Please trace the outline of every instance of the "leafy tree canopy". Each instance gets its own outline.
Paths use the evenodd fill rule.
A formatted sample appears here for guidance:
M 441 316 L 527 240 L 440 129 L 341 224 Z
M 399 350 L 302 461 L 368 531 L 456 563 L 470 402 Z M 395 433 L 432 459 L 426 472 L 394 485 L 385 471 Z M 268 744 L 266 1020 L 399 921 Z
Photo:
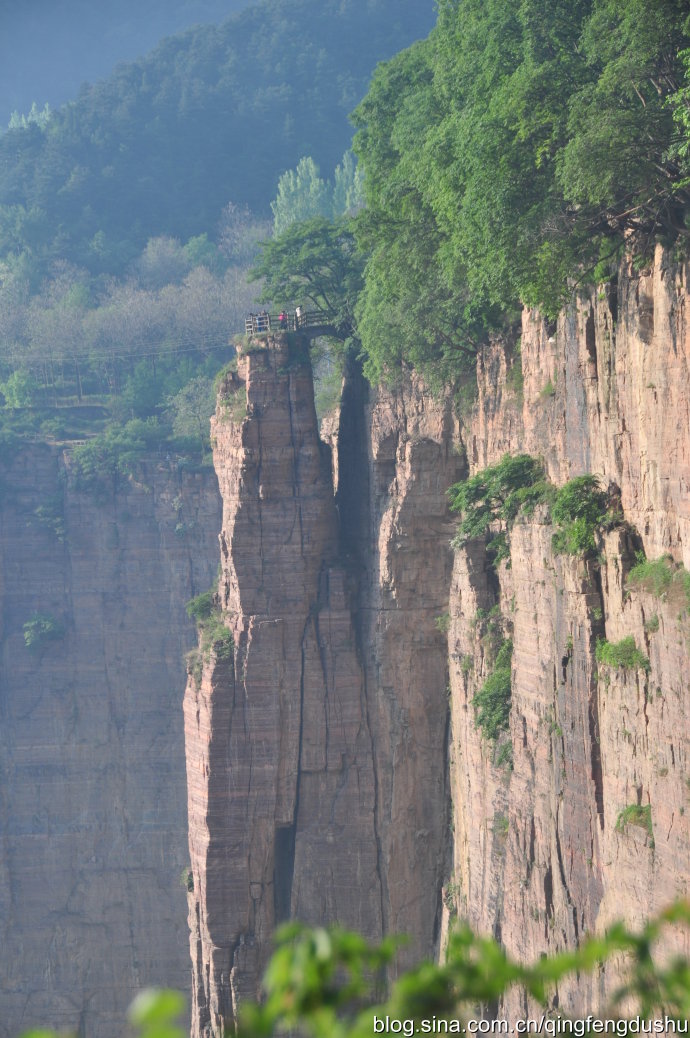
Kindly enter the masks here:
M 207 376 L 199 375 L 192 379 L 176 394 L 169 398 L 167 407 L 172 419 L 172 430 L 177 437 L 198 437 L 202 455 L 208 441 L 209 421 L 215 409 L 215 394 L 213 380 Z
M 557 176 L 567 200 L 576 211 L 583 210 L 592 229 L 605 238 L 631 232 L 642 250 L 648 247 L 659 232 L 671 237 L 688 234 L 683 211 L 689 200 L 687 155 L 688 81 L 683 52 L 690 42 L 690 13 L 686 0 L 657 0 L 651 5 L 643 0 L 595 0 L 590 17 L 584 23 L 580 44 L 586 82 L 575 92 L 569 106 L 568 139 L 557 157 Z
M 337 218 L 357 211 L 363 203 L 361 170 L 357 166 L 352 152 L 347 151 L 335 171 L 333 184 L 320 178 L 318 165 L 309 157 L 301 158 L 296 169 L 287 171 L 279 178 L 277 198 L 270 204 L 274 217 L 274 234 L 279 235 L 293 223 L 319 216 Z
M 322 216 L 307 221 L 290 225 L 282 235 L 264 243 L 262 253 L 250 276 L 251 280 L 264 279 L 261 301 L 292 309 L 299 304 L 308 310 L 321 312 L 338 331 L 339 338 L 345 340 L 352 336 L 354 329 L 354 304 L 361 289 L 363 260 L 355 245 L 351 221 L 345 218 L 332 222 Z
M 540 460 L 529 455 L 512 456 L 507 454 L 498 463 L 450 487 L 448 493 L 452 510 L 463 514 L 460 532 L 463 538 L 472 538 L 485 535 L 494 521 L 499 520 L 511 525 L 522 507 L 536 504 L 547 495 L 547 485 L 544 480 L 544 469 Z
M 483 333 L 509 319 L 521 301 L 555 314 L 583 278 L 606 275 L 625 242 L 645 251 L 658 236 L 688 235 L 684 210 L 689 200 L 690 22 L 686 0 L 661 0 L 651 6 L 643 0 L 530 0 L 438 0 L 438 23 L 428 38 L 378 68 L 368 95 L 355 111 L 355 150 L 364 168 L 366 208 L 357 221 L 358 241 L 369 254 L 358 315 L 370 373 L 377 376 L 400 359 L 453 373 L 464 366 Z
M 329 217 L 332 205 L 327 183 L 319 175 L 319 168 L 311 157 L 305 157 L 299 160 L 296 170 L 288 170 L 279 178 L 277 198 L 270 204 L 274 215 L 274 233 L 279 235 L 293 223 L 320 216 Z

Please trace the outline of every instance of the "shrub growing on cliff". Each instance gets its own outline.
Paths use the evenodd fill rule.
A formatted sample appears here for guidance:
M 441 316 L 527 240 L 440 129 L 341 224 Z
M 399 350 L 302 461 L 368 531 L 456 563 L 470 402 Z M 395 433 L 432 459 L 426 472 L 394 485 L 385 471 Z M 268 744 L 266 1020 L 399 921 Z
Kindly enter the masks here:
M 54 495 L 45 499 L 43 504 L 39 505 L 34 511 L 33 514 L 38 524 L 49 529 L 59 541 L 64 541 L 66 533 L 66 528 L 64 514 L 64 503 L 62 495 Z
M 64 628 L 61 622 L 51 615 L 35 612 L 23 626 L 24 642 L 30 652 L 37 653 L 49 642 L 61 639 L 64 635 Z
M 596 550 L 595 533 L 605 522 L 608 516 L 608 505 L 605 493 L 601 490 L 598 478 L 590 474 L 573 478 L 556 492 L 551 508 L 552 521 L 561 528 L 554 534 L 553 548 L 556 553 L 577 554 L 587 554 Z
M 617 833 L 624 834 L 630 824 L 641 828 L 645 830 L 650 838 L 650 846 L 654 846 L 652 819 L 652 810 L 650 804 L 643 805 L 633 804 L 628 806 L 619 812 L 615 827 Z
M 598 639 L 595 654 L 598 662 L 607 666 L 628 669 L 642 669 L 646 671 L 650 670 L 650 663 L 648 657 L 637 648 L 634 637 L 630 635 L 616 643 L 612 643 L 604 639 Z
M 206 620 L 210 617 L 213 610 L 215 593 L 214 588 L 191 599 L 186 605 L 186 610 L 189 617 L 200 623 Z
M 673 561 L 671 555 L 665 555 L 656 560 L 646 560 L 643 554 L 641 554 L 636 565 L 632 568 L 628 576 L 627 587 L 637 587 L 661 598 L 670 588 L 673 578 Z
M 627 589 L 633 588 L 643 590 L 665 600 L 670 600 L 686 608 L 690 607 L 690 575 L 681 564 L 675 563 L 671 555 L 665 555 L 655 560 L 646 560 L 641 553 L 636 564 L 630 571 L 627 582 Z
M 508 728 L 511 703 L 511 665 L 513 645 L 511 639 L 505 639 L 497 654 L 493 671 L 473 697 L 472 701 L 476 714 L 476 726 L 481 728 L 485 738 L 494 741 Z
M 596 549 L 595 535 L 597 530 L 615 521 L 619 515 L 610 511 L 607 496 L 601 489 L 598 478 L 590 474 L 578 476 L 557 490 L 545 477 L 542 462 L 528 455 L 504 456 L 500 462 L 449 488 L 451 510 L 462 512 L 462 520 L 452 546 L 459 549 L 470 538 L 485 535 L 493 523 L 501 527 L 486 545 L 494 565 L 510 555 L 509 533 L 518 514 L 531 515 L 538 504 L 545 502 L 549 505 L 552 523 L 557 527 L 552 543 L 554 554 L 592 554 Z
M 195 649 L 185 654 L 185 659 L 188 675 L 193 679 L 196 690 L 200 690 L 203 674 L 203 660 L 201 650 Z
M 194 880 L 193 871 L 191 865 L 183 867 L 180 877 L 180 883 L 185 890 L 190 893 L 194 891 Z
M 211 650 L 218 659 L 232 659 L 234 651 L 234 639 L 231 631 L 225 626 L 216 591 L 212 588 L 190 600 L 186 607 L 188 615 L 196 621 L 200 637 L 200 650 L 187 655 L 188 671 L 195 679 L 198 687 L 200 681 L 202 660 L 210 658 Z
M 500 462 L 465 480 L 451 486 L 448 491 L 451 510 L 462 513 L 462 519 L 452 547 L 459 548 L 469 539 L 486 535 L 492 523 L 500 523 L 503 527 L 492 540 L 494 561 L 499 561 L 510 553 L 506 535 L 521 509 L 533 509 L 539 502 L 549 498 L 553 491 L 544 478 L 543 465 L 539 460 L 528 455 L 511 456 L 506 454 Z

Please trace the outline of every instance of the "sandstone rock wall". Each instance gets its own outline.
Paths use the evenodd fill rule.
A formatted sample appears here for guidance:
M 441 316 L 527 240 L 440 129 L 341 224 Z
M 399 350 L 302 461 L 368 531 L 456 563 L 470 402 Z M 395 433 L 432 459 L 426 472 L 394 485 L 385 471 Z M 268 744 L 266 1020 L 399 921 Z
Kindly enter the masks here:
M 578 299 L 551 327 L 534 310 L 523 313 L 521 344 L 523 383 L 520 400 L 505 381 L 506 360 L 500 343 L 486 353 L 478 365 L 479 403 L 468 439 L 473 466 L 480 469 L 498 459 L 507 449 L 543 456 L 550 476 L 558 485 L 583 472 L 594 472 L 619 485 L 625 517 L 640 531 L 648 557 L 657 557 L 667 550 L 690 569 L 690 442 L 690 335 L 686 313 L 688 299 L 687 264 L 672 264 L 668 254 L 659 245 L 653 265 L 638 272 L 632 260 L 624 262 L 615 281 Z
M 223 387 L 214 427 L 216 461 L 224 504 L 218 622 L 232 635 L 232 660 L 207 645 L 201 669 L 189 675 L 185 703 L 193 891 L 189 898 L 195 982 L 194 1035 L 216 1035 L 241 998 L 255 995 L 274 924 L 287 915 L 354 926 L 367 933 L 406 932 L 412 937 L 400 965 L 440 952 L 450 919 L 459 913 L 524 959 L 568 946 L 618 916 L 634 924 L 689 888 L 688 675 L 690 671 L 687 603 L 677 590 L 663 598 L 627 582 L 638 551 L 689 563 L 690 348 L 685 318 L 687 272 L 658 251 L 653 268 L 641 272 L 624 263 L 615 282 L 581 297 L 552 327 L 530 310 L 524 313 L 520 349 L 496 341 L 477 358 L 478 402 L 459 424 L 450 394 L 435 398 L 408 372 L 392 387 L 371 390 L 352 369 L 346 379 L 332 457 L 317 436 L 309 372 L 280 337 L 255 345 Z M 483 539 L 453 552 L 446 489 L 455 481 L 498 461 L 505 452 L 538 455 L 556 486 L 582 473 L 596 473 L 620 500 L 623 521 L 601 536 L 597 558 L 556 555 L 546 507 L 519 518 L 512 532 L 510 559 L 493 568 Z M 498 650 L 512 640 L 510 728 L 493 744 L 477 729 L 474 696 L 495 668 Z M 579 1015 L 599 1005 L 613 982 L 611 972 L 560 986 L 558 1005 Z M 649 664 L 625 669 L 596 662 L 596 643 L 631 636 Z M 527 1008 L 511 995 L 505 1010 L 519 1016 Z
M 445 633 L 452 557 L 446 487 L 463 472 L 463 459 L 453 451 L 454 423 L 450 399 L 435 401 L 409 376 L 398 388 L 370 394 L 355 371 L 346 380 L 338 434 L 337 495 L 333 485 L 330 450 L 318 437 L 310 369 L 292 355 L 288 338 L 279 336 L 252 347 L 222 388 L 214 424 L 215 458 L 224 504 L 218 618 L 232 634 L 233 660 L 223 659 L 221 644 L 202 650 L 202 670 L 190 674 L 185 699 L 191 857 L 194 889 L 189 896 L 194 985 L 193 1034 L 216 1035 L 243 997 L 255 997 L 276 921 L 289 916 L 315 923 L 338 922 L 376 938 L 385 931 L 410 934 L 402 965 L 438 950 L 441 922 L 441 887 L 450 848 L 446 752 L 449 719 Z
M 341 479 L 344 465 L 354 463 L 360 484 L 351 478 L 344 491 L 362 498 L 357 555 L 361 577 L 357 616 L 363 650 L 377 784 L 377 822 L 384 891 L 384 922 L 386 933 L 406 933 L 410 939 L 400 955 L 401 968 L 438 952 L 441 927 L 441 890 L 449 853 L 450 823 L 447 759 L 449 715 L 448 698 L 448 666 L 445 649 L 452 556 L 449 545 L 455 525 L 448 508 L 447 488 L 466 473 L 464 458 L 453 448 L 459 434 L 450 395 L 433 398 L 417 377 L 407 374 L 396 387 L 374 390 L 363 408 L 360 422 L 366 434 L 360 455 L 339 444 Z
M 287 336 L 277 336 L 240 359 L 238 375 L 229 376 L 222 388 L 213 426 L 214 453 L 224 505 L 221 540 L 220 619 L 232 634 L 232 658 L 219 658 L 219 643 L 203 652 L 201 675 L 190 674 L 184 699 L 189 802 L 189 838 L 194 890 L 189 895 L 194 987 L 193 1035 L 222 1033 L 223 1021 L 234 1017 L 239 999 L 256 996 L 275 923 L 292 916 L 310 922 L 336 921 L 376 938 L 382 933 L 381 880 L 375 825 L 375 788 L 372 742 L 362 669 L 353 625 L 351 580 L 338 552 L 338 527 L 328 448 L 318 438 L 310 365 L 291 350 Z
M 183 609 L 188 599 L 208 587 L 216 571 L 220 502 L 214 475 L 177 472 L 165 463 L 146 463 L 140 484 L 127 484 L 101 502 L 72 488 L 61 451 L 36 445 L 6 460 L 1 470 L 0 539 L 1 656 L 0 683 L 0 1035 L 13 1038 L 27 1028 L 41 1025 L 98 1038 L 120 1038 L 126 1007 L 138 989 L 150 983 L 189 989 L 185 896 L 179 877 L 187 861 L 183 731 L 180 704 L 184 653 L 194 641 L 194 630 Z M 28 652 L 22 626 L 36 613 L 54 617 L 64 634 Z
M 466 433 L 471 469 L 476 472 L 508 452 L 543 456 L 549 476 L 558 484 L 589 471 L 618 486 L 625 523 L 602 537 L 599 561 L 553 554 L 552 529 L 543 513 L 518 521 L 511 535 L 510 564 L 491 569 L 483 542 L 472 541 L 456 554 L 451 595 L 449 637 L 452 723 L 451 770 L 455 824 L 453 868 L 447 901 L 477 928 L 500 936 L 512 953 L 527 959 L 567 946 L 618 917 L 634 926 L 677 896 L 687 896 L 690 877 L 688 740 L 690 637 L 687 603 L 678 591 L 663 598 L 626 583 L 640 547 L 652 560 L 669 551 L 677 562 L 689 563 L 690 344 L 685 316 L 687 295 L 685 267 L 673 267 L 660 249 L 653 268 L 639 273 L 625 264 L 616 283 L 583 298 L 550 328 L 534 312 L 524 314 L 521 347 L 523 383 L 509 374 L 516 359 L 497 342 L 478 362 L 479 399 Z M 472 698 L 493 669 L 495 633 L 513 638 L 510 736 L 513 764 L 476 727 Z M 649 660 L 649 668 L 606 667 L 594 659 L 597 639 L 617 642 L 630 635 Z M 613 979 L 605 975 L 560 989 L 559 1005 L 580 1014 L 600 1003 Z M 621 813 L 631 806 L 649 809 L 650 824 L 622 824 Z M 512 999 L 507 1006 L 515 1014 L 525 1010 Z M 687 937 L 674 939 L 687 952 Z

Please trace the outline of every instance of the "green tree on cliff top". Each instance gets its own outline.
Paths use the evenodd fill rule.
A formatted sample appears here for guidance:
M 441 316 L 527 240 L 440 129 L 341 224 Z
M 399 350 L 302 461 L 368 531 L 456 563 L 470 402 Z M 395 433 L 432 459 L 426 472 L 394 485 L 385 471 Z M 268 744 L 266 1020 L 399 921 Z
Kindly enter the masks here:
M 324 320 L 336 327 L 340 340 L 346 340 L 354 334 L 354 305 L 362 286 L 363 260 L 356 247 L 351 222 L 346 218 L 332 222 L 322 216 L 307 221 L 293 224 L 280 236 L 263 244 L 261 256 L 251 272 L 250 280 L 264 279 L 261 301 L 273 303 L 277 307 L 293 308 L 298 305 L 323 314 Z
M 554 315 L 584 279 L 606 276 L 625 245 L 645 252 L 660 235 L 669 241 L 689 235 L 685 217 L 689 194 L 688 138 L 690 91 L 683 54 L 690 44 L 690 20 L 686 0 L 558 0 L 546 6 L 539 0 L 438 0 L 438 23 L 428 38 L 378 68 L 367 96 L 355 112 L 355 150 L 364 169 L 366 208 L 357 221 L 358 242 L 369 253 L 357 316 L 371 374 L 378 375 L 402 356 L 415 364 L 461 370 L 484 330 L 502 325 L 523 301 Z

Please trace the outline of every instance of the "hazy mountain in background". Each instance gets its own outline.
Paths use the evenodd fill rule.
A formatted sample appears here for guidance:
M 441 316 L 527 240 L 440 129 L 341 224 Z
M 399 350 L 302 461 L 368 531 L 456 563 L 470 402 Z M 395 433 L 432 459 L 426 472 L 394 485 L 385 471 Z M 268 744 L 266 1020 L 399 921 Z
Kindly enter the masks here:
M 329 173 L 351 143 L 352 129 L 347 116 L 366 91 L 375 65 L 429 31 L 435 18 L 431 0 L 262 0 L 216 26 L 200 26 L 164 40 L 147 57 L 119 66 L 107 80 L 82 89 L 78 99 L 53 114 L 47 124 L 7 131 L 0 139 L 0 257 L 20 258 L 34 280 L 56 259 L 68 260 L 94 271 L 121 272 L 152 236 L 167 234 L 184 240 L 214 228 L 228 200 L 267 215 L 281 173 L 309 154 Z
M 118 62 L 132 59 L 144 54 L 158 43 L 162 37 L 177 33 L 193 25 L 220 22 L 233 13 L 250 4 L 253 0 L 147 0 L 143 3 L 139 0 L 62 0 L 57 4 L 52 0 L 0 0 L 0 127 L 6 128 L 12 112 L 27 113 L 35 101 L 41 108 L 47 102 L 54 108 L 74 97 L 84 81 L 94 82 L 107 76 Z

